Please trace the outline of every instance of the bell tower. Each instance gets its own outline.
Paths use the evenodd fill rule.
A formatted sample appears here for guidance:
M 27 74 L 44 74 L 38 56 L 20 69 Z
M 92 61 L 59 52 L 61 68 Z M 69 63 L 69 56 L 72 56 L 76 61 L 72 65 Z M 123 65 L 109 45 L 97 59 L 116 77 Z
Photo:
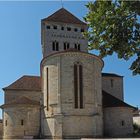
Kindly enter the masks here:
M 55 13 L 48 17 L 44 19 L 42 19 L 41 26 L 41 37 L 42 49 L 43 57 L 45 57 L 49 55 L 60 51 L 64 51 L 70 49 L 78 49 L 76 50 L 87 52 L 87 39 L 83 37 L 83 32 L 87 30 L 87 25 L 83 22 L 81 21 L 65 9 L 63 8 L 61 8 L 61 9 L 55 12 Z

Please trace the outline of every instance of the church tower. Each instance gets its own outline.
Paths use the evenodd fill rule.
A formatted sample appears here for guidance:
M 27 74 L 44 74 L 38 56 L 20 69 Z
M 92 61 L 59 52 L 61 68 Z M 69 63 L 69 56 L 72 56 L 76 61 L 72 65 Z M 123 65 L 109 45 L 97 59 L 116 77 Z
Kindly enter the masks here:
M 55 139 L 60 138 L 74 138 L 93 137 L 102 136 L 103 130 L 103 119 L 102 108 L 101 73 L 103 63 L 101 59 L 93 54 L 89 54 L 87 50 L 87 39 L 83 36 L 83 32 L 87 30 L 87 25 L 65 9 L 62 8 L 50 16 L 42 20 L 41 25 L 41 32 L 42 48 L 43 58 L 41 62 L 41 72 L 42 82 L 43 102 L 42 121 L 42 134 L 47 138 L 51 138 Z

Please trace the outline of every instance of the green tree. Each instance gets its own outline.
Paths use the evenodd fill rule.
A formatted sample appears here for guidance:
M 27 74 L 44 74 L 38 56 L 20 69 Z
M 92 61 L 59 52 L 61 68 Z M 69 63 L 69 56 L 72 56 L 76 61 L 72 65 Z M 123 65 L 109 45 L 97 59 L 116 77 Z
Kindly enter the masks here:
M 135 58 L 130 68 L 131 71 L 132 69 L 133 75 L 140 74 L 140 1 L 135 1 L 117 0 L 113 0 L 105 1 L 107 0 L 99 1 L 101 0 L 97 0 L 93 2 L 90 2 L 86 5 L 88 9 L 88 13 L 85 17 L 85 21 L 88 23 L 89 29 L 85 34 L 88 38 L 89 42 L 89 46 L 88 49 L 91 50 L 95 49 L 98 50 L 101 57 L 104 57 L 108 55 L 112 55 L 113 53 L 117 53 L 118 58 L 126 60 L 128 60 L 132 57 L 133 57 Z

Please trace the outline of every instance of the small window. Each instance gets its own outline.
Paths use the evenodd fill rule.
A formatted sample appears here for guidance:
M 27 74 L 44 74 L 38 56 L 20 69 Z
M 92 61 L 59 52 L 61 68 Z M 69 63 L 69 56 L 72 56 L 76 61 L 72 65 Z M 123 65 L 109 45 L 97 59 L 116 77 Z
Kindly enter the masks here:
M 69 27 L 67 27 L 67 31 L 71 31 L 71 28 Z
M 7 126 L 8 122 L 7 124 L 7 120 L 5 120 L 5 126 Z
M 79 30 L 76 28 L 73 30 L 76 32 Z
M 125 125 L 125 121 L 123 119 L 121 122 L 121 126 L 124 126 Z
M 64 30 L 64 27 L 61 27 L 61 30 Z
M 57 26 L 53 26 L 54 29 L 57 29 Z
M 23 127 L 24 123 L 24 120 L 21 120 L 21 124 Z
M 81 32 L 84 32 L 84 29 L 81 29 Z
M 50 26 L 48 25 L 45 27 L 48 29 L 50 29 Z
M 114 85 L 114 80 L 112 79 L 110 80 L 111 84 L 112 89 Z

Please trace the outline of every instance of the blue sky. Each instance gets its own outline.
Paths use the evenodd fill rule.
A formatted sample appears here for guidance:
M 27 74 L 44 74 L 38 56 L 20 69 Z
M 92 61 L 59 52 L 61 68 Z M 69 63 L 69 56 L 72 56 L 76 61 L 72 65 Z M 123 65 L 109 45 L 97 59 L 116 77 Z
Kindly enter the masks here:
M 40 75 L 40 62 L 42 58 L 41 45 L 40 36 L 41 38 L 40 29 L 40 20 L 48 16 L 57 10 L 61 8 L 61 1 L 41 1 L 43 2 L 35 1 L 27 1 L 17 2 L 19 1 L 12 2 L 0 2 L 0 104 L 4 104 L 4 96 L 2 88 L 7 86 L 13 82 L 17 79 L 24 75 Z M 124 76 L 124 87 L 125 101 L 132 105 L 136 106 L 140 106 L 140 86 L 140 76 L 133 76 L 130 70 L 128 69 L 132 61 L 132 60 L 128 61 L 128 62 L 120 60 L 119 61 L 115 55 L 114 56 L 110 56 L 104 59 L 105 64 L 103 72 L 107 72 L 116 73 L 120 75 Z M 88 1 L 63 1 L 64 7 L 72 13 L 81 19 L 83 19 L 82 17 L 86 15 L 87 11 L 85 5 Z M 0 115 L 1 118 L 1 112 Z

